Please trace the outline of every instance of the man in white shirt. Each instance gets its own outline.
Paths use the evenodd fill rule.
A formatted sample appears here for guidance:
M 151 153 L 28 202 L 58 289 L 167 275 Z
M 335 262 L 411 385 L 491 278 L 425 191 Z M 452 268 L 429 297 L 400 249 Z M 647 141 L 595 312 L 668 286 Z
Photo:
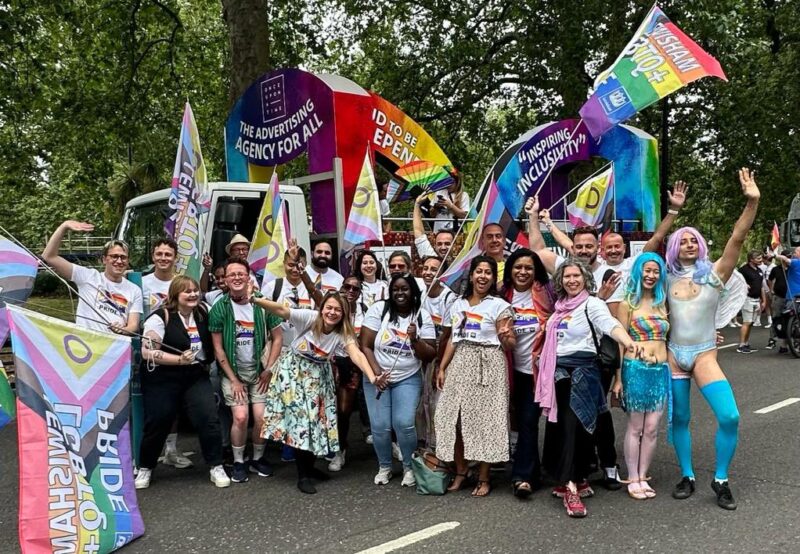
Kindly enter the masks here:
M 143 309 L 143 318 L 146 319 L 148 315 L 158 309 L 166 302 L 170 285 L 175 273 L 175 264 L 177 252 L 177 245 L 174 240 L 167 238 L 157 240 L 152 250 L 151 257 L 154 267 L 154 272 L 142 277 Z
M 423 194 L 417 197 L 414 205 L 412 223 L 418 257 L 423 258 L 430 256 L 437 256 L 443 259 L 448 255 L 454 238 L 454 234 L 451 228 L 447 227 L 438 230 L 435 234 L 433 247 L 425 232 L 420 205 L 425 199 L 427 195 Z
M 318 290 L 320 290 L 323 294 L 330 291 L 338 291 L 343 283 L 343 276 L 335 270 L 330 267 L 333 255 L 331 244 L 325 240 L 321 240 L 314 245 L 312 254 L 311 263 L 306 269 L 306 272 Z
M 128 245 L 122 241 L 112 240 L 105 244 L 102 253 L 103 272 L 73 264 L 59 255 L 59 249 L 64 236 L 68 231 L 79 232 L 90 232 L 94 230 L 93 224 L 70 220 L 62 223 L 52 235 L 41 257 L 63 278 L 72 281 L 77 285 L 79 298 L 76 314 L 76 324 L 89 329 L 120 334 L 138 333 L 143 307 L 141 289 L 124 278 L 128 267 Z

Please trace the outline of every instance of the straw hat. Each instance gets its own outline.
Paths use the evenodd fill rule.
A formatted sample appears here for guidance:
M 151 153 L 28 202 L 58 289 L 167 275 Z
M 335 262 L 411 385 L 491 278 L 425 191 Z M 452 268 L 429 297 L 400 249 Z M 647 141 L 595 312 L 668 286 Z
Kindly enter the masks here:
M 249 246 L 251 242 L 247 238 L 240 234 L 236 234 L 226 246 L 225 248 L 226 254 L 230 255 L 230 250 L 233 245 L 243 243 Z

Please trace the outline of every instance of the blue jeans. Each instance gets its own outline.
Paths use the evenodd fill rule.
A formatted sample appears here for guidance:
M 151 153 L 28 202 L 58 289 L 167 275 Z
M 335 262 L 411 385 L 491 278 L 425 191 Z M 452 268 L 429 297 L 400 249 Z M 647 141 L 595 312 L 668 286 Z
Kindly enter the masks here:
M 364 375 L 363 380 L 364 393 L 368 409 L 374 447 L 380 467 L 392 467 L 392 443 L 391 432 L 393 428 L 403 457 L 404 468 L 410 468 L 412 455 L 417 446 L 417 437 L 415 423 L 416 410 L 420 400 L 422 389 L 422 372 L 419 371 L 413 375 L 399 382 L 390 384 L 383 392 L 380 399 L 376 399 L 377 389 Z

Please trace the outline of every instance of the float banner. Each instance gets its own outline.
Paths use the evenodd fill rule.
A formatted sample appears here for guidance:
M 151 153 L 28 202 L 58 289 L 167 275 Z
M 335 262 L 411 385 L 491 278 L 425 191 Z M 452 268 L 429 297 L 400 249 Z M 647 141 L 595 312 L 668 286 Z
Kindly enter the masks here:
M 371 240 L 382 241 L 382 226 L 379 202 L 379 197 L 369 153 L 367 150 L 351 208 L 343 242 L 343 250 L 348 251 Z
M 187 102 L 185 107 L 172 181 L 172 188 L 169 200 L 169 214 L 165 221 L 164 229 L 167 236 L 172 237 L 178 245 L 176 264 L 176 272 L 199 280 L 202 272 L 201 261 L 202 256 L 201 247 L 200 214 L 207 212 L 210 206 L 210 198 L 204 161 L 200 147 L 199 137 L 191 105 Z
M 614 170 L 612 164 L 605 170 L 596 175 L 589 178 L 582 184 L 578 190 L 575 200 L 568 206 L 569 220 L 574 227 L 583 226 L 591 226 L 601 228 L 608 232 L 611 227 L 610 223 L 613 219 Z
M 654 5 L 631 40 L 612 66 L 600 74 L 595 81 L 593 93 L 580 110 L 580 114 L 594 137 L 599 137 L 615 125 L 628 119 L 641 110 L 691 82 L 706 76 L 714 76 L 728 81 L 719 63 L 671 22 L 658 6 Z
M 18 399 L 18 434 L 20 478 L 19 537 L 22 554 L 68 552 L 113 552 L 143 534 L 144 527 L 135 495 L 129 429 L 129 389 L 131 347 L 130 338 L 90 330 L 10 305 L 8 309 L 15 364 Z

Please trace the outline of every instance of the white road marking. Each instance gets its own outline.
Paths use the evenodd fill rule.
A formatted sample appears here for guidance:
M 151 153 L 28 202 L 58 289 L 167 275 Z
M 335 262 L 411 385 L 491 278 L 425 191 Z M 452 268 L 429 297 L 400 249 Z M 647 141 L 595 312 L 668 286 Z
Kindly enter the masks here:
M 731 344 L 726 345 L 722 346 L 719 346 L 718 349 L 723 349 L 730 348 L 738 346 L 738 343 L 733 343 Z
M 394 551 L 427 539 L 458 527 L 461 523 L 453 521 L 441 523 L 415 532 L 385 543 L 359 552 L 356 554 L 382 554 Z
M 800 402 L 800 398 L 789 398 L 785 400 L 766 407 L 761 409 L 754 412 L 756 414 L 765 414 L 799 402 Z

